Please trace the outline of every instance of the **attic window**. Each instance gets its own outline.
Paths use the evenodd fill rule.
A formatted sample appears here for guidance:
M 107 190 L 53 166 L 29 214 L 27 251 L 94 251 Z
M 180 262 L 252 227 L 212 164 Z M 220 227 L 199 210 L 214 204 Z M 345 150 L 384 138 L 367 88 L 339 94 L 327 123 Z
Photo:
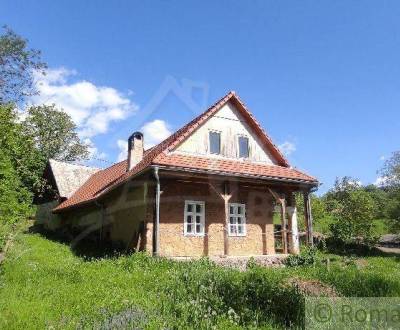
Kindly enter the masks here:
M 239 136 L 238 138 L 239 152 L 239 158 L 248 158 L 249 156 L 249 144 L 248 137 L 243 136 Z
M 221 144 L 220 132 L 212 131 L 209 132 L 209 137 L 210 153 L 213 154 L 220 154 Z

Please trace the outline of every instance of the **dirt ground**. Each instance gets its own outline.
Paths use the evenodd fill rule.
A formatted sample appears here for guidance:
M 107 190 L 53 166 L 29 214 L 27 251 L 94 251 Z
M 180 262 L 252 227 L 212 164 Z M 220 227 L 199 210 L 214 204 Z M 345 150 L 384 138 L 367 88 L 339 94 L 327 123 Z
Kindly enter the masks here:
M 393 254 L 397 254 L 400 255 L 400 249 L 399 247 L 395 248 L 389 247 L 378 246 L 377 248 L 381 251 L 387 253 Z

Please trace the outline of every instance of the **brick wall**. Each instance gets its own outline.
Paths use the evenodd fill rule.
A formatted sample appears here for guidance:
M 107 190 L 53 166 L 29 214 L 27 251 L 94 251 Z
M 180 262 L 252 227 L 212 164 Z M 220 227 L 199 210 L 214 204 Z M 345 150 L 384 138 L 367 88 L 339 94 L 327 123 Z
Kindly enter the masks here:
M 225 220 L 223 200 L 219 194 L 205 182 L 197 182 L 167 181 L 160 184 L 162 191 L 160 209 L 160 255 L 169 256 L 215 256 L 224 254 L 224 224 Z M 272 198 L 268 192 L 243 186 L 231 186 L 232 196 L 230 202 L 246 204 L 246 223 L 247 235 L 243 237 L 228 237 L 229 244 L 228 255 L 251 255 L 274 254 L 274 247 L 272 209 Z M 185 200 L 205 201 L 205 235 L 201 237 L 184 236 L 184 206 Z M 217 183 L 215 188 L 220 189 Z

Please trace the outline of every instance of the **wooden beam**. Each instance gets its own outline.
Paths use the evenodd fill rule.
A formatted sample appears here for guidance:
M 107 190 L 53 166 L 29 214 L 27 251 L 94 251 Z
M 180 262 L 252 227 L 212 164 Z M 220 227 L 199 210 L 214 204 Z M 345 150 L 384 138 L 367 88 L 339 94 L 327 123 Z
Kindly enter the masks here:
M 223 196 L 224 202 L 225 218 L 224 239 L 224 255 L 227 256 L 229 255 L 229 204 L 229 200 L 231 199 L 232 195 L 229 191 L 229 189 L 228 182 L 224 182 L 224 192 L 222 196 Z
M 222 191 L 215 186 L 210 182 L 208 182 L 209 185 L 215 192 L 218 195 L 223 199 L 224 203 L 224 212 L 225 216 L 224 227 L 224 254 L 225 256 L 229 255 L 229 202 L 233 194 L 233 192 L 229 190 L 229 184 L 226 180 L 224 183 L 223 181 L 223 187 Z
M 286 202 L 285 197 L 281 197 L 278 193 L 270 188 L 268 188 L 268 189 L 272 195 L 280 205 L 281 207 L 281 229 L 282 247 L 283 253 L 286 254 L 288 253 L 288 247 L 287 232 L 287 228 L 286 207 Z
M 174 180 L 177 178 L 185 178 L 191 181 L 195 179 L 200 179 L 205 181 L 209 181 L 211 177 L 213 181 L 218 181 L 223 183 L 228 180 L 232 182 L 258 185 L 265 188 L 266 184 L 272 187 L 276 187 L 277 189 L 284 188 L 290 190 L 297 191 L 301 191 L 305 189 L 309 189 L 310 186 L 314 186 L 316 185 L 304 182 L 290 182 L 275 180 L 272 177 L 271 179 L 263 178 L 247 177 L 235 176 L 234 174 L 230 175 L 221 175 L 212 173 L 208 174 L 199 172 L 187 172 L 169 169 L 162 169 L 160 166 L 160 170 L 163 174 L 163 178 L 170 178 Z

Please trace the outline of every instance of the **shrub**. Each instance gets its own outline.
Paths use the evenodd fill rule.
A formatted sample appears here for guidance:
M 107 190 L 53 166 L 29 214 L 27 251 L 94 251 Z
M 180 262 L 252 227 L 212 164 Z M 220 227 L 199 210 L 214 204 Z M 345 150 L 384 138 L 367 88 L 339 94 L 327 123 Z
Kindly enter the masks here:
M 317 249 L 313 247 L 307 247 L 303 249 L 299 255 L 291 255 L 285 260 L 285 264 L 290 267 L 304 266 L 309 265 L 315 264 L 315 263 L 317 259 Z

